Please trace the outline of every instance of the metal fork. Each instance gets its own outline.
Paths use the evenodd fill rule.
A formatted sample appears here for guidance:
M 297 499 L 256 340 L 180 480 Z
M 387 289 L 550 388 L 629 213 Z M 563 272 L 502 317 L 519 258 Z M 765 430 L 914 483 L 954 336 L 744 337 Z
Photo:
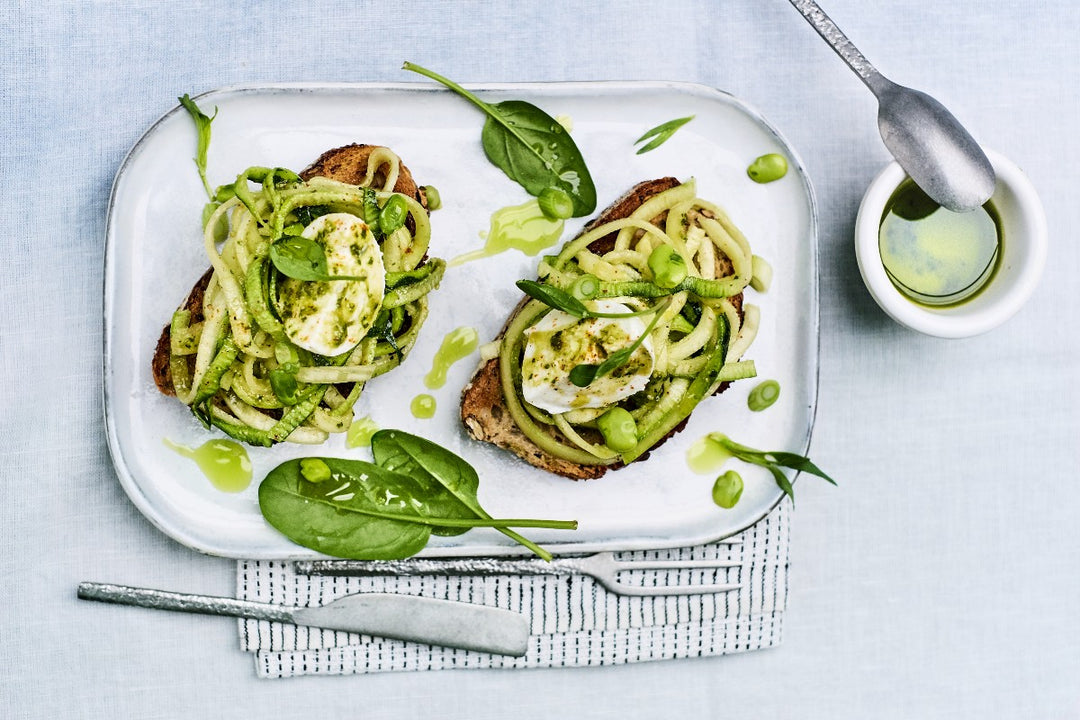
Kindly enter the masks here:
M 638 585 L 618 579 L 620 574 L 633 571 L 666 570 L 722 569 L 740 567 L 743 563 L 738 560 L 676 560 L 654 559 L 617 559 L 614 552 L 602 552 L 586 556 L 556 558 L 549 562 L 538 558 L 519 559 L 469 558 L 439 559 L 415 559 L 386 561 L 336 560 L 303 561 L 295 563 L 296 571 L 301 574 L 321 576 L 396 575 L 412 576 L 425 575 L 481 575 L 504 574 L 550 575 L 583 574 L 590 576 L 610 591 L 629 596 L 663 596 L 705 594 L 733 591 L 741 587 L 738 583 L 659 585 Z

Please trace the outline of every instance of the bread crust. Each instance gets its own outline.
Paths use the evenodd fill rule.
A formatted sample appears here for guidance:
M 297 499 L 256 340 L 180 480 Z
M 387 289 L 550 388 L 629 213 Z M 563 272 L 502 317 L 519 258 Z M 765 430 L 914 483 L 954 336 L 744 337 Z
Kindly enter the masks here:
M 599 478 L 609 471 L 622 467 L 622 463 L 607 465 L 581 465 L 554 456 L 540 448 L 523 433 L 512 418 L 505 402 L 499 372 L 499 360 L 498 356 L 482 363 L 462 392 L 460 415 L 470 437 L 506 449 L 537 468 L 576 480 Z M 651 197 L 682 184 L 676 178 L 665 177 L 639 183 L 626 192 L 583 228 L 582 234 L 603 224 L 628 217 Z M 613 232 L 590 243 L 587 249 L 601 255 L 613 249 L 617 233 Z M 686 426 L 685 419 L 651 449 L 657 448 Z M 524 306 L 523 300 L 511 313 L 497 339 L 501 340 L 509 323 Z M 725 258 L 718 258 L 718 271 L 726 273 L 731 271 L 730 261 Z M 741 314 L 742 293 L 730 299 Z M 716 390 L 717 394 L 726 389 L 730 383 L 724 383 Z M 664 217 L 652 219 L 655 224 L 663 221 Z M 645 453 L 639 460 L 647 459 L 649 453 Z M 551 432 L 553 438 L 561 440 L 559 436 Z
M 326 151 L 299 175 L 305 181 L 318 176 L 357 186 L 365 180 L 371 153 L 382 146 L 355 143 Z M 151 362 L 153 379 L 159 391 L 166 395 L 175 396 L 170 367 L 171 323 L 167 323 L 160 334 Z M 212 269 L 208 269 L 192 288 L 181 307 L 191 313 L 190 323 L 194 324 L 203 320 L 203 303 L 206 289 L 213 273 Z M 393 188 L 394 192 L 414 197 L 426 208 L 427 203 L 423 188 L 417 185 L 409 169 L 401 162 L 398 177 Z M 382 170 L 376 170 L 374 184 L 381 185 L 387 178 Z M 190 356 L 190 364 L 194 364 L 194 356 Z

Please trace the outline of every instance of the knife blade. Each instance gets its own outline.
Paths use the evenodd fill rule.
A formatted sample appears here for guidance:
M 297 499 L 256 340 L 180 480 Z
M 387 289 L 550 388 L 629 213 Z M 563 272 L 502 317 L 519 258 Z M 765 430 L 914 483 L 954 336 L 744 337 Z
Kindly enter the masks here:
M 81 599 L 155 609 L 273 621 L 380 636 L 422 643 L 519 657 L 525 655 L 529 644 L 529 621 L 524 615 L 499 608 L 455 601 L 386 593 L 361 593 L 345 596 L 322 606 L 298 607 L 103 583 L 83 582 L 78 585 L 77 596 Z

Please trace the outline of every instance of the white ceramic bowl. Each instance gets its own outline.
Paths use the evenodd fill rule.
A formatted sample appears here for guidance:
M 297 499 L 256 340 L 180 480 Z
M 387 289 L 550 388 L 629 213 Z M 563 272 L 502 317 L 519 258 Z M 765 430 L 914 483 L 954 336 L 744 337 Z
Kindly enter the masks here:
M 896 161 L 885 167 L 871 183 L 861 202 L 855 229 L 856 256 L 864 283 L 879 306 L 898 323 L 923 333 L 946 338 L 968 337 L 991 330 L 1013 316 L 1028 299 L 1039 282 L 1046 260 L 1047 234 L 1045 214 L 1040 200 L 1031 182 L 1019 167 L 999 153 L 987 150 L 987 155 L 996 171 L 997 183 L 991 199 L 1000 217 L 1002 235 L 1001 262 L 990 283 L 971 299 L 957 305 L 936 308 L 915 303 L 895 287 L 886 274 L 879 252 L 879 226 L 885 206 L 895 190 L 907 176 Z

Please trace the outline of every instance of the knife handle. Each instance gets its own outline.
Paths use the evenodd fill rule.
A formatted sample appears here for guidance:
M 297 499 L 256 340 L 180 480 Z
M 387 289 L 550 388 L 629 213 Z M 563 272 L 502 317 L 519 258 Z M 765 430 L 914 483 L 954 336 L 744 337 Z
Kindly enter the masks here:
M 178 593 L 160 590 L 91 582 L 83 582 L 78 585 L 77 596 L 81 599 L 153 609 L 284 622 L 292 622 L 292 609 L 275 605 L 223 597 Z

